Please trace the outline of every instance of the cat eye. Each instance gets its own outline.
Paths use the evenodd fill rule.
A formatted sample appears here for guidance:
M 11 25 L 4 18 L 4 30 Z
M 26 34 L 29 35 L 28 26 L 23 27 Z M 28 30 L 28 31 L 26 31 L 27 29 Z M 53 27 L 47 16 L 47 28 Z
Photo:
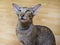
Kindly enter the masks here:
M 20 12 L 22 11 L 20 10 L 19 10 Z
M 29 11 L 31 10 L 26 10 Z
M 26 10 L 26 12 L 30 12 L 30 10 Z

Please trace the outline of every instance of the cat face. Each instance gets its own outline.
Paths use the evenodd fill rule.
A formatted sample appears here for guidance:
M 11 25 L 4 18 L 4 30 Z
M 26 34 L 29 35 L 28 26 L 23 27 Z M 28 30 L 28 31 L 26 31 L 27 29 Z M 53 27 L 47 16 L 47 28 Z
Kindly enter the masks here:
M 13 6 L 17 14 L 19 21 L 23 22 L 32 21 L 33 16 L 35 15 L 39 8 L 41 4 L 36 5 L 36 6 L 31 8 L 25 7 L 20 7 L 17 5 L 13 3 Z
M 29 21 L 33 18 L 33 14 L 31 13 L 33 13 L 31 8 L 24 7 L 20 7 L 20 8 L 17 13 L 18 19 L 23 22 Z

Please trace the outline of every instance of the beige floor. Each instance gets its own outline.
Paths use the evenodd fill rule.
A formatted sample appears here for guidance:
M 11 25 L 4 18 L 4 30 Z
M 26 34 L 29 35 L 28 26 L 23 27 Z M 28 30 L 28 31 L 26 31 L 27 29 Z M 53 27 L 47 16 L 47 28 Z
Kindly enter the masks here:
M 39 11 L 35 17 L 34 16 L 33 23 L 36 25 L 44 25 L 49 27 L 49 29 L 50 27 L 53 32 L 55 36 L 56 40 L 56 44 L 59 45 L 60 45 L 60 0 L 24 0 L 26 1 L 22 0 L 0 0 L 0 45 L 19 45 L 20 44 L 21 45 L 21 43 L 19 43 L 19 41 L 16 36 L 16 29 L 17 21 L 17 17 L 15 12 L 12 6 L 12 4 L 13 2 L 19 5 L 20 6 L 25 6 L 30 7 L 35 5 L 41 3 L 42 5 Z

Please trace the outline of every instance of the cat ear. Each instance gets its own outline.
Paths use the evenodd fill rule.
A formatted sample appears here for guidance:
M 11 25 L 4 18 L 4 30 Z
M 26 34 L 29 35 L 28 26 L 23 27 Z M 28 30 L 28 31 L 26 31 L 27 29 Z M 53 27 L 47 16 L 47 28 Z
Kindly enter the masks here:
M 41 5 L 42 4 L 39 4 L 33 7 L 33 14 L 35 15 L 38 11 Z
M 20 8 L 17 4 L 13 3 L 12 4 L 16 12 L 18 12 L 19 8 Z

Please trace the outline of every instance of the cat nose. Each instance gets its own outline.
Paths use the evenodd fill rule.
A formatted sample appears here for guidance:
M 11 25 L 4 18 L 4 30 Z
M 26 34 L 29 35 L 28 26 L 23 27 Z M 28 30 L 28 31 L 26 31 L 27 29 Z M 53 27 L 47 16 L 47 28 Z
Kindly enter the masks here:
M 23 15 L 22 15 L 20 19 L 27 19 L 27 17 Z
M 24 17 L 24 15 L 20 16 L 23 17 Z
M 23 15 L 22 14 L 21 19 L 25 19 L 23 17 L 25 16 Z
M 20 18 L 23 19 L 23 17 Z

